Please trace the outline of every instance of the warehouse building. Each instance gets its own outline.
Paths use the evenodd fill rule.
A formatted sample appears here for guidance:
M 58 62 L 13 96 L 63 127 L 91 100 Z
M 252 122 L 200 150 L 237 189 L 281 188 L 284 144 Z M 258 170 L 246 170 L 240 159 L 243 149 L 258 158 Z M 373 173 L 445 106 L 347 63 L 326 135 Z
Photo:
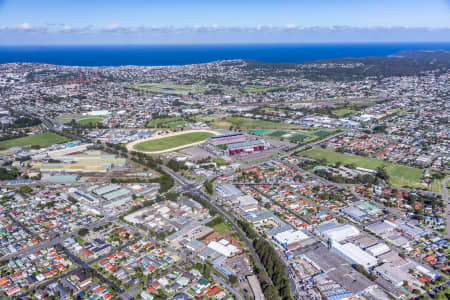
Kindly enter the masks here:
M 237 203 L 239 207 L 239 209 L 246 213 L 252 212 L 258 210 L 258 201 L 251 196 L 249 195 L 243 195 L 245 196 L 241 196 L 237 197 Z
M 58 175 L 44 174 L 42 177 L 42 181 L 47 181 L 51 183 L 73 183 L 79 180 L 80 178 L 81 177 L 77 174 L 62 175 Z
M 317 233 L 321 235 L 334 241 L 339 242 L 349 238 L 359 236 L 360 232 L 355 226 L 347 224 L 343 225 L 340 225 L 333 223 L 329 224 L 327 224 L 320 226 L 314 229 L 316 233 Z
M 235 186 L 232 184 L 220 184 L 216 186 L 216 191 L 218 196 L 222 198 L 228 198 L 226 199 L 238 197 L 243 195 L 243 194 L 240 189 L 239 189 Z
M 286 249 L 291 245 L 309 238 L 306 234 L 301 231 L 298 231 L 290 230 L 288 231 L 282 232 L 275 235 L 273 238 L 277 243 Z
M 377 265 L 377 259 L 373 256 L 352 243 L 341 244 L 332 240 L 331 245 L 331 249 L 353 265 L 362 265 L 366 270 Z
M 54 156 L 51 158 L 60 162 L 33 162 L 32 164 L 33 168 L 40 169 L 41 172 L 54 172 L 77 173 L 106 173 L 114 167 L 122 167 L 126 164 L 127 160 L 123 158 L 118 158 L 116 155 L 104 154 L 98 151 L 88 151 L 82 154 L 68 155 Z
M 229 257 L 239 252 L 239 249 L 233 245 L 228 241 L 224 239 L 222 239 L 217 242 L 216 241 L 212 241 L 206 246 L 209 248 L 217 252 L 226 257 Z
M 382 243 L 379 243 L 377 244 L 367 248 L 366 251 L 370 254 L 376 257 L 377 257 L 390 251 L 390 249 L 386 244 Z

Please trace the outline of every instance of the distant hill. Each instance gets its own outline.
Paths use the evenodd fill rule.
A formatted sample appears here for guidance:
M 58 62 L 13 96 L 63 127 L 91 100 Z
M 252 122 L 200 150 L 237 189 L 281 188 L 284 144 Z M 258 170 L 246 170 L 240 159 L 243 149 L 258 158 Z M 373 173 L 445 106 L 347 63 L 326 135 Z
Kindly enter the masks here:
M 412 50 L 410 51 L 401 51 L 389 57 L 374 57 L 331 59 L 321 60 L 298 64 L 281 64 L 265 63 L 249 60 L 245 60 L 245 65 L 243 68 L 257 72 L 271 71 L 272 76 L 297 76 L 302 75 L 308 79 L 320 81 L 325 80 L 356 80 L 368 77 L 376 77 L 381 78 L 395 76 L 405 76 L 420 75 L 433 70 L 437 75 L 447 72 L 450 68 L 450 51 L 440 50 L 426 51 L 428 50 Z

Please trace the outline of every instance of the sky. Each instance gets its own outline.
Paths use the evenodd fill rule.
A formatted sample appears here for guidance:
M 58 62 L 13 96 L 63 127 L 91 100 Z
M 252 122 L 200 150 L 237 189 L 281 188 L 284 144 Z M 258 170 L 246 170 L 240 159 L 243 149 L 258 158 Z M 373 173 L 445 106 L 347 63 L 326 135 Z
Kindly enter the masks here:
M 224 1 L 212 0 L 0 0 L 0 45 L 105 44 L 176 44 L 219 43 L 315 43 L 340 42 L 405 42 L 450 41 L 450 0 L 228 0 Z

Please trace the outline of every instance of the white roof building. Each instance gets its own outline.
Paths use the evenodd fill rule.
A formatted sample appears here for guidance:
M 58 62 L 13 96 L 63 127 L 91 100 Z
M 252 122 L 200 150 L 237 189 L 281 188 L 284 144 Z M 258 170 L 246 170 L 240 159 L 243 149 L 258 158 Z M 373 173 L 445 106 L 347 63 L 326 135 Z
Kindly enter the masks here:
M 390 249 L 386 244 L 382 243 L 379 243 L 366 249 L 367 252 L 372 255 L 376 257 L 381 255 L 390 251 Z
M 334 241 L 339 242 L 345 240 L 345 239 L 358 236 L 360 232 L 355 226 L 348 224 L 344 224 L 346 225 L 338 225 L 327 228 L 321 232 L 322 235 Z
M 307 239 L 309 239 L 307 235 L 301 231 L 288 230 L 290 231 L 288 231 L 283 232 L 279 233 L 274 236 L 275 241 L 281 245 L 288 245 L 297 242 Z
M 364 268 L 368 269 L 376 265 L 377 265 L 377 260 L 375 257 L 363 250 L 359 247 L 351 243 L 347 243 L 342 245 L 339 243 L 332 241 L 332 250 L 333 250 L 340 255 L 345 259 L 352 264 L 358 265 L 362 265 Z
M 229 257 L 235 254 L 239 251 L 238 248 L 229 243 L 227 240 L 221 239 L 223 240 L 217 241 L 219 242 L 213 241 L 208 244 L 208 248 L 210 248 L 215 251 L 227 257 Z
M 239 208 L 243 211 L 247 213 L 248 212 L 254 211 L 258 209 L 258 201 L 251 196 L 250 195 L 246 195 L 242 196 L 236 197 L 239 204 Z

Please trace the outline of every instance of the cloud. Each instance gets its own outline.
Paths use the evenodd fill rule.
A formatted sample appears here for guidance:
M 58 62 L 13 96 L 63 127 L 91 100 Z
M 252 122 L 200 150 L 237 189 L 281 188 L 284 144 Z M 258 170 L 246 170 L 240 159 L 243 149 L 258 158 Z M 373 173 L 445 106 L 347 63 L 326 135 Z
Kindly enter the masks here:
M 281 26 L 266 25 L 248 26 L 226 26 L 215 24 L 198 25 L 177 27 L 173 26 L 160 26 L 156 25 L 148 26 L 127 26 L 116 24 L 112 24 L 101 27 L 90 26 L 80 27 L 73 27 L 67 24 L 47 24 L 44 26 L 34 26 L 27 22 L 14 26 L 0 26 L 0 31 L 25 32 L 37 32 L 57 34 L 60 33 L 89 33 L 93 34 L 98 33 L 133 34 L 138 34 L 153 33 L 157 32 L 162 33 L 206 33 L 249 32 L 274 32 L 298 33 L 307 32 L 358 32 L 365 31 L 369 32 L 386 31 L 449 31 L 450 27 L 420 27 L 398 26 L 372 26 L 362 27 L 342 26 L 338 25 L 334 26 L 311 26 L 307 27 L 294 24 L 288 24 Z
M 49 29 L 46 27 L 34 26 L 27 22 L 23 23 L 15 26 L 0 26 L 0 31 L 7 32 L 21 32 L 38 33 L 38 32 L 42 33 L 46 33 Z
M 294 24 L 288 24 L 280 26 L 269 25 L 241 26 L 227 26 L 216 24 L 211 24 L 187 26 L 162 26 L 158 25 L 142 26 L 128 26 L 117 24 L 112 24 L 104 26 L 89 26 L 79 27 L 68 24 L 47 24 L 39 26 L 26 22 L 13 26 L 0 26 L 0 44 L 100 44 L 104 43 L 111 44 L 172 44 L 183 43 L 187 44 L 206 43 L 285 43 L 346 42 L 419 42 L 435 41 L 434 42 L 450 41 L 450 26 L 444 27 L 375 26 L 357 27 L 337 25 L 333 26 L 305 26 Z

